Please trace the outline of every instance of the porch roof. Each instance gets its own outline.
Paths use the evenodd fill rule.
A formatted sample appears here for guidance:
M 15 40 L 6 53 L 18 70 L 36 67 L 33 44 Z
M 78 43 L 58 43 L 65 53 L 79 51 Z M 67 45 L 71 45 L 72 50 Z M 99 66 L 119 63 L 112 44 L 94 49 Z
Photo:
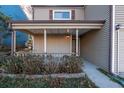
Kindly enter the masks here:
M 54 29 L 52 30 L 57 29 L 71 29 L 69 30 L 74 29 L 82 29 L 86 31 L 94 29 L 101 29 L 105 22 L 104 20 L 22 20 L 20 21 L 12 21 L 10 22 L 11 24 L 12 29 L 17 30 L 22 30 L 27 32 L 30 33 L 30 32 L 34 34 L 37 32 L 41 32 L 38 30 L 49 29 L 47 30 L 52 29 Z M 33 31 L 34 30 L 36 31 Z

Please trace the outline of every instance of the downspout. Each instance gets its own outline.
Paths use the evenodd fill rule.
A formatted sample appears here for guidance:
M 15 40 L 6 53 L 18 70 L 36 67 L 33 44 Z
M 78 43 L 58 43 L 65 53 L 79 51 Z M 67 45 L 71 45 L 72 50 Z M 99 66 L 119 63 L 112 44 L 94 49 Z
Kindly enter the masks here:
M 116 25 L 117 37 L 117 75 L 119 75 L 119 34 L 120 24 L 118 24 Z
M 109 37 L 110 35 L 109 40 L 109 70 L 110 74 L 112 74 L 114 76 L 118 76 L 119 74 L 119 34 L 120 24 L 117 24 L 115 27 L 115 6 L 110 6 L 110 11 L 111 13 L 109 21 L 110 19 L 110 26 Z M 117 72 L 115 72 L 115 49 L 114 51 L 115 47 L 114 48 L 115 41 L 115 31 L 117 31 Z
M 115 27 L 115 5 L 113 5 L 110 9 L 111 13 L 110 22 L 110 37 L 111 41 L 110 39 L 109 52 L 109 58 L 110 56 L 109 61 L 109 67 L 110 69 L 109 70 L 112 75 L 114 75 L 118 76 L 119 72 L 119 34 L 120 24 L 117 24 Z M 114 45 L 115 41 L 115 31 L 117 31 L 117 72 L 115 72 L 115 50 L 113 49 L 115 49 Z
M 110 14 L 109 17 L 109 28 L 110 26 L 109 31 L 109 52 L 108 65 L 109 69 L 108 69 L 110 74 L 112 74 L 112 49 L 113 51 L 112 44 L 112 38 L 113 30 L 112 25 L 113 27 L 112 23 L 113 24 L 112 20 L 113 12 L 113 8 L 111 4 L 109 7 Z
M 114 49 L 115 39 L 115 4 L 114 6 L 113 4 L 112 8 L 111 12 L 112 10 L 111 14 L 112 18 L 110 19 L 112 23 L 110 24 L 112 24 L 111 28 L 112 26 L 111 31 L 112 32 L 111 35 L 112 36 L 111 39 L 112 37 L 111 44 L 111 73 L 114 74 L 115 74 L 115 49 L 114 51 L 115 47 Z
M 117 73 L 119 76 L 119 28 L 117 31 Z
M 113 26 L 112 31 L 112 56 L 111 69 L 111 73 L 115 75 L 118 75 L 119 73 L 119 34 L 120 24 L 117 24 L 115 27 L 115 6 L 114 4 L 112 9 L 113 13 L 112 12 L 113 16 L 113 20 L 112 18 L 113 25 L 112 28 Z M 115 42 L 115 34 L 117 30 L 117 52 L 116 50 L 117 54 L 117 58 L 115 55 L 115 46 L 114 48 L 115 44 L 114 46 Z M 115 56 L 117 59 L 117 66 L 116 69 L 118 70 L 115 70 Z
M 32 6 L 31 5 L 32 9 L 32 20 L 34 20 L 34 7 Z

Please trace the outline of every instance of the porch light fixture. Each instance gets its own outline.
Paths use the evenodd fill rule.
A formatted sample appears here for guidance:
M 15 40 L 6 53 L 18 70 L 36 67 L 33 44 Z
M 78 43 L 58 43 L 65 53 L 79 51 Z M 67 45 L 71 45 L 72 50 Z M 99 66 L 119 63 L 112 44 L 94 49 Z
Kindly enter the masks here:
M 67 39 L 71 38 L 70 37 L 69 31 L 70 32 L 68 28 L 66 31 L 66 33 L 67 33 L 65 37 Z
M 70 37 L 69 33 L 68 35 L 65 36 L 66 39 L 69 39 Z
M 119 30 L 121 25 L 119 24 L 118 23 L 115 27 L 116 30 Z
M 68 28 L 66 31 L 67 32 L 66 39 L 69 39 L 70 37 L 69 31 L 70 32 Z

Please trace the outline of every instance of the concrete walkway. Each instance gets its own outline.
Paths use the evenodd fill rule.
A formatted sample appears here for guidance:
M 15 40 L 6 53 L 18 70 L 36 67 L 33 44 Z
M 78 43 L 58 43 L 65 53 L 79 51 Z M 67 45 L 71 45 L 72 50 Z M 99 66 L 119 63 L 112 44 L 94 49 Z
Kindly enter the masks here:
M 121 88 L 121 84 L 120 86 L 119 84 L 114 82 L 109 79 L 111 78 L 109 78 L 105 75 L 96 69 L 98 68 L 98 67 L 91 63 L 85 61 L 84 66 L 84 71 L 87 75 L 90 80 L 92 80 L 93 83 L 95 83 L 95 85 L 101 88 Z

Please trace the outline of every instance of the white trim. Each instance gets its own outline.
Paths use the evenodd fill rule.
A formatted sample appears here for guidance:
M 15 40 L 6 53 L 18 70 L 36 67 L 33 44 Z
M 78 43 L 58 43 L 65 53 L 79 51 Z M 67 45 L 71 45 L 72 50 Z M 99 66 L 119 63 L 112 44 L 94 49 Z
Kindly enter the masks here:
M 47 42 L 46 43 L 47 39 L 46 41 L 47 37 L 46 33 L 47 35 L 46 30 L 46 29 L 44 29 L 44 53 L 48 52 L 46 50 L 46 48 L 47 44 L 46 46 Z
M 119 30 L 117 30 L 117 73 L 118 75 L 120 71 L 119 66 L 120 68 L 119 63 Z
M 72 18 L 72 14 L 71 10 L 53 10 L 53 20 L 71 20 Z M 69 16 L 70 15 L 68 19 L 66 18 L 55 18 L 55 12 L 69 12 Z
M 70 54 L 72 54 L 72 35 L 70 35 Z
M 80 55 L 80 36 L 79 38 L 79 57 Z
M 13 50 L 14 48 L 14 54 L 16 51 L 16 31 L 14 31 L 14 45 Z
M 103 28 L 100 26 L 99 26 L 15 26 L 17 27 L 13 27 L 13 29 L 18 29 L 16 30 L 22 29 L 20 30 L 27 29 L 33 29 L 31 30 L 38 29 L 76 29 L 74 28 L 83 29 L 96 29 L 94 30 L 99 29 Z M 30 31 L 29 30 L 29 32 L 30 32 Z
M 56 26 L 67 25 L 71 26 L 75 25 L 75 26 L 79 25 L 84 26 L 89 26 L 87 25 L 95 26 L 93 25 L 97 26 L 101 25 L 102 26 L 105 24 L 103 23 L 37 23 L 39 24 L 35 23 L 12 23 L 12 26 L 21 26 L 19 25 L 24 26 L 46 26 L 44 25 L 51 26 Z
M 88 29 L 101 29 L 103 25 L 104 24 L 99 23 L 101 24 L 84 24 L 86 23 L 78 24 L 79 23 L 75 24 L 71 24 L 67 23 L 69 24 L 63 23 L 61 24 L 29 24 L 31 25 L 27 24 L 12 24 L 12 28 L 15 29 L 46 29 L 44 28 L 51 29 L 58 29 L 56 28 L 61 29 L 68 29 L 66 28 L 71 29 L 75 28 L 73 29 L 77 28 Z

